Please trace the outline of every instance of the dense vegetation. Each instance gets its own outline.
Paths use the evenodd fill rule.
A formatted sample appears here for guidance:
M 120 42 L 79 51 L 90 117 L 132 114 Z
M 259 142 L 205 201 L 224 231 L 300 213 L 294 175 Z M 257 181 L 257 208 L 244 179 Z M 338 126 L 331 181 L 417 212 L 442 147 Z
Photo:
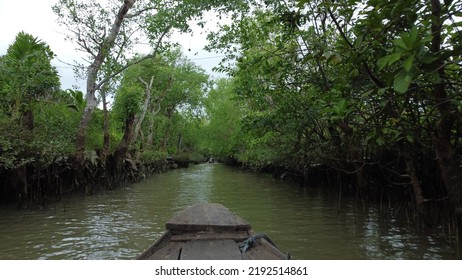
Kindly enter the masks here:
M 224 26 L 218 32 L 210 35 L 210 48 L 221 49 L 236 62 L 233 68 L 224 63 L 220 69 L 230 74 L 231 80 L 220 85 L 216 95 L 220 102 L 211 107 L 210 129 L 224 138 L 214 138 L 213 152 L 231 157 L 253 168 L 301 174 L 304 184 L 326 181 L 331 185 L 339 183 L 344 189 L 360 197 L 381 198 L 391 195 L 412 202 L 418 215 L 428 219 L 462 213 L 462 106 L 461 83 L 462 25 L 459 19 L 462 3 L 455 1 L 382 1 L 378 0 L 300 1 L 265 1 L 240 20 Z M 239 124 L 229 125 L 226 120 L 239 119 Z M 229 92 L 227 100 L 217 96 Z
M 456 1 L 422 0 L 389 1 L 373 0 L 305 1 L 182 1 L 182 5 L 168 1 L 121 1 L 104 6 L 95 3 L 61 0 L 53 9 L 70 32 L 69 37 L 86 56 L 91 65 L 76 70 L 87 79 L 86 92 L 60 89 L 57 71 L 49 64 L 54 55 L 47 45 L 31 35 L 20 33 L 0 62 L 0 165 L 5 197 L 42 198 L 48 193 L 33 191 L 48 181 L 56 180 L 51 165 L 72 163 L 73 176 L 87 179 L 66 184 L 83 186 L 87 192 L 87 182 L 95 183 L 160 162 L 170 153 L 184 159 L 189 154 L 210 155 L 262 171 L 270 171 L 282 177 L 293 174 L 306 186 L 323 183 L 362 198 L 398 198 L 412 203 L 417 215 L 430 223 L 450 217 L 457 221 L 462 215 L 462 122 L 461 66 L 462 42 L 461 3 Z M 192 18 L 203 26 L 202 12 L 212 9 L 225 18 L 218 31 L 209 34 L 209 48 L 227 55 L 218 69 L 229 77 L 212 82 L 202 70 L 190 62 L 168 38 L 173 30 L 189 32 Z M 146 55 L 134 53 L 132 48 L 142 38 L 147 38 L 153 51 Z M 88 163 L 100 166 L 100 172 L 88 180 Z M 32 173 L 28 182 L 20 181 L 22 174 Z M 48 170 L 44 180 L 40 170 Z
M 57 69 L 50 64 L 53 54 L 47 45 L 31 35 L 21 32 L 1 60 L 1 112 L 0 138 L 1 146 L 0 163 L 3 201 L 19 201 L 23 203 L 44 203 L 45 198 L 79 190 L 91 192 L 100 187 L 114 187 L 117 179 L 128 177 L 135 179 L 151 171 L 163 171 L 166 167 L 164 161 L 168 154 L 178 154 L 185 150 L 191 152 L 190 124 L 195 122 L 199 100 L 208 84 L 208 79 L 203 70 L 186 60 L 180 51 L 175 50 L 144 61 L 125 70 L 116 88 L 106 85 L 102 94 L 113 99 L 111 108 L 106 105 L 95 109 L 87 129 L 86 154 L 83 162 L 76 162 L 75 156 L 76 150 L 75 137 L 86 103 L 81 92 L 77 90 L 61 90 Z

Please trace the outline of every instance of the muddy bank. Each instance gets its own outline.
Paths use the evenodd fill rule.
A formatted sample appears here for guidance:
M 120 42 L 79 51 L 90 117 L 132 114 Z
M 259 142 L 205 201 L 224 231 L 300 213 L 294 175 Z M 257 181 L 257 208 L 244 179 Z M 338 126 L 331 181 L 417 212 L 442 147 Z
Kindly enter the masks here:
M 62 196 L 79 193 L 84 194 L 93 194 L 101 191 L 113 189 L 123 184 L 140 180 L 145 178 L 153 174 L 165 172 L 178 166 L 162 159 L 141 162 L 140 160 L 124 159 L 121 165 L 116 165 L 113 157 L 109 156 L 104 162 L 98 156 L 94 155 L 88 157 L 82 164 L 69 157 L 61 157 L 57 158 L 50 164 L 45 167 L 39 166 L 32 163 L 27 164 L 14 169 L 10 169 L 0 168 L 0 203 L 16 203 L 19 208 L 41 208 L 51 202 L 60 200 Z

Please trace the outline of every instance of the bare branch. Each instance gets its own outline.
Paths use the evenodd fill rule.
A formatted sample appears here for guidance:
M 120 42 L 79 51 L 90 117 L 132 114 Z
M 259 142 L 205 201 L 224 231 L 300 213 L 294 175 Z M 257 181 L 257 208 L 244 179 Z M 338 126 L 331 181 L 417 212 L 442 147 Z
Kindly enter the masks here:
M 144 8 L 134 12 L 135 13 L 129 14 L 128 13 L 127 18 L 129 18 L 129 19 L 137 17 L 144 13 L 150 11 L 158 9 L 156 8 L 158 7 L 153 7 L 149 6 L 149 7 Z
M 128 62 L 128 63 L 110 75 L 106 77 L 97 84 L 96 87 L 97 90 L 101 88 L 101 86 L 121 73 L 128 68 L 132 66 L 140 63 L 148 59 L 155 58 L 156 56 L 162 40 L 167 33 L 169 32 L 170 28 L 169 26 L 161 35 L 158 40 L 156 44 L 156 46 L 154 50 L 151 54 L 145 56 L 139 59 Z

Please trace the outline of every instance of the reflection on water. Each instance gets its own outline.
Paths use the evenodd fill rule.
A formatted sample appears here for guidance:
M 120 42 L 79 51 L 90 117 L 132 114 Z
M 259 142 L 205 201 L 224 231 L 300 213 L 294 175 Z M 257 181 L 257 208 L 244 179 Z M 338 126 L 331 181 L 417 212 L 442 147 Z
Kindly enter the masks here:
M 373 205 L 359 211 L 354 204 L 346 200 L 339 203 L 338 197 L 319 189 L 304 190 L 286 183 L 274 180 L 268 176 L 258 175 L 226 167 L 220 164 L 204 164 L 184 169 L 175 170 L 162 175 L 157 175 L 145 181 L 92 197 L 72 196 L 44 211 L 16 211 L 13 206 L 0 208 L 0 259 L 133 259 L 163 233 L 165 222 L 174 214 L 188 205 L 198 202 L 216 202 L 221 203 L 251 223 L 254 231 L 267 233 L 283 251 L 289 251 L 295 259 L 456 259 L 454 248 L 445 236 L 435 233 L 418 233 L 393 217 L 384 217 Z

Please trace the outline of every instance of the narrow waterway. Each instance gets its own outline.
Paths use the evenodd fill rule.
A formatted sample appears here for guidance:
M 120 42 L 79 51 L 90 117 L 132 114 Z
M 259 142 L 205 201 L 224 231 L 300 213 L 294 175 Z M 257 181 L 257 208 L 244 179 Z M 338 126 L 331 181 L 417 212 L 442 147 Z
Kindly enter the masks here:
M 274 180 L 269 176 L 255 174 L 217 164 L 202 164 L 185 169 L 180 169 L 152 177 L 144 181 L 94 196 L 74 196 L 40 211 L 18 210 L 13 207 L 0 207 L 0 259 L 133 259 L 159 237 L 163 233 L 165 222 L 174 214 L 188 205 L 198 202 L 219 202 L 248 221 L 256 232 L 267 233 L 283 251 L 289 252 L 296 259 L 452 259 L 457 258 L 453 244 L 443 234 L 432 232 L 416 232 L 403 221 L 396 219 L 391 215 L 385 217 L 373 206 L 359 207 L 349 200 L 339 200 L 338 196 L 319 189 L 301 189 L 288 183 Z

